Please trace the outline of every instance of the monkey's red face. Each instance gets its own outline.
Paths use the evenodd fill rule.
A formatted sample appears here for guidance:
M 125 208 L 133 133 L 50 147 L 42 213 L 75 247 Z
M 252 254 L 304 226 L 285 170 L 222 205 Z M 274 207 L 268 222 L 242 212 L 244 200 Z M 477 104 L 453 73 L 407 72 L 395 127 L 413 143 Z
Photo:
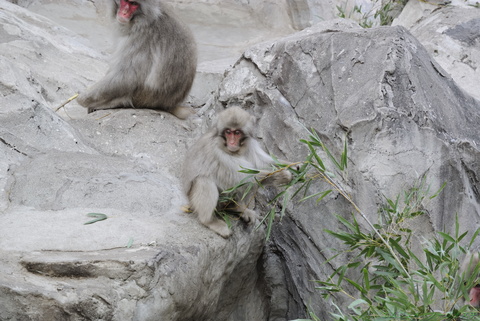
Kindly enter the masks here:
M 122 24 L 128 23 L 131 19 L 132 19 L 133 15 L 139 7 L 139 3 L 135 1 L 125 0 L 120 0 L 120 6 L 117 12 L 117 21 Z
M 478 284 L 470 290 L 469 294 L 470 300 L 470 305 L 474 307 L 480 307 L 480 284 Z
M 225 144 L 228 150 L 229 151 L 233 153 L 237 152 L 240 150 L 242 143 L 244 139 L 244 134 L 241 129 L 237 129 L 228 128 L 224 130 L 223 135 L 225 139 Z

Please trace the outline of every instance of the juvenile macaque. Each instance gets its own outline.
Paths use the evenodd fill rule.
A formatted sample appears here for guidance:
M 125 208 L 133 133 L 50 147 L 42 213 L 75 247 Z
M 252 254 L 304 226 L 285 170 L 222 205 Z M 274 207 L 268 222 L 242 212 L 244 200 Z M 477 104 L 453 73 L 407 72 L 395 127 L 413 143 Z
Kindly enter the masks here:
M 219 196 L 221 192 L 236 185 L 245 178 L 245 174 L 238 172 L 243 167 L 253 169 L 264 169 L 275 163 L 273 159 L 263 151 L 259 144 L 253 137 L 255 119 L 252 115 L 238 107 L 230 107 L 219 114 L 215 125 L 194 144 L 186 155 L 183 171 L 183 184 L 190 203 L 190 207 L 198 216 L 199 221 L 226 239 L 232 232 L 224 221 L 216 218 L 214 211 L 218 206 L 223 206 L 219 202 Z M 288 183 L 292 178 L 292 174 L 287 170 L 282 170 L 272 173 L 268 171 L 261 171 L 256 178 L 264 185 L 280 185 Z M 248 223 L 254 222 L 257 214 L 252 210 L 248 209 L 245 203 L 240 200 L 237 195 L 235 210 L 239 212 L 242 220 Z
M 196 45 L 189 29 L 175 17 L 165 4 L 158 0 L 111 0 L 112 13 L 117 20 L 116 29 L 118 34 L 116 38 L 116 50 L 111 60 L 110 67 L 105 77 L 78 97 L 78 101 L 82 106 L 87 107 L 89 113 L 96 110 L 115 108 L 145 108 L 158 109 L 169 112 L 181 119 L 188 117 L 193 109 L 179 106 L 188 94 L 191 88 L 196 71 Z
M 460 271 L 464 274 L 465 278 L 468 278 L 472 276 L 474 272 L 480 261 L 479 259 L 479 255 L 480 254 L 476 253 L 471 255 L 467 255 L 463 263 Z M 479 308 L 480 306 L 480 284 L 476 284 L 474 287 L 469 290 L 469 300 L 470 298 L 469 304 L 474 307 Z

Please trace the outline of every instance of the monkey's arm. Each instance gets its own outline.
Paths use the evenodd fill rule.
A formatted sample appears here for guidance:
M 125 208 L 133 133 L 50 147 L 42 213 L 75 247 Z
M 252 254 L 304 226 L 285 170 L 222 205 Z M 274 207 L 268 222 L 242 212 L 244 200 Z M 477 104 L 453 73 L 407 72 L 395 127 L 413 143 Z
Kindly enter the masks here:
M 102 79 L 86 90 L 86 92 L 80 94 L 77 99 L 80 105 L 89 108 L 89 110 L 107 109 L 119 107 L 130 106 L 132 105 L 131 99 L 134 83 L 132 83 L 131 87 L 128 87 L 124 84 L 130 84 L 120 73 L 116 78 L 113 71 L 109 71 Z
M 270 186 L 278 186 L 283 185 L 288 183 L 292 180 L 293 176 L 291 172 L 286 168 L 282 168 L 273 172 L 269 171 L 260 171 L 260 173 L 256 175 L 256 179 L 263 185 Z

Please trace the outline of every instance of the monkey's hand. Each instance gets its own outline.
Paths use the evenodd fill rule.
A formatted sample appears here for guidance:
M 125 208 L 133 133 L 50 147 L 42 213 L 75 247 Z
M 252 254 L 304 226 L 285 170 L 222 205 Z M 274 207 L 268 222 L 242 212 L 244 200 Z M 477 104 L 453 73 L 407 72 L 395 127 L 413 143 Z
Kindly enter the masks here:
M 271 185 L 276 186 L 283 185 L 288 183 L 292 180 L 293 176 L 291 172 L 289 170 L 285 169 L 280 169 L 276 171 L 269 173 L 261 172 L 263 173 L 259 174 L 259 178 L 260 182 L 264 185 Z
M 256 212 L 247 208 L 245 208 L 243 212 L 240 214 L 240 218 L 245 222 L 249 224 L 250 224 L 254 223 L 257 218 L 257 216 Z

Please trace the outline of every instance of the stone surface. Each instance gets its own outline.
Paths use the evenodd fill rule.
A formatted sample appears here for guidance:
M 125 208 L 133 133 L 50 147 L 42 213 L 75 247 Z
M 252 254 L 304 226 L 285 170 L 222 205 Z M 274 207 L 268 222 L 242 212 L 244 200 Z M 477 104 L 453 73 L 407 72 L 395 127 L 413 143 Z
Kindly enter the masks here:
M 417 231 L 419 248 L 422 239 L 433 235 L 434 231 L 452 231 L 456 213 L 463 229 L 475 230 L 479 225 L 480 201 L 478 173 L 479 141 L 480 105 L 478 101 L 465 94 L 413 36 L 402 27 L 388 27 L 372 29 L 356 29 L 341 20 L 318 25 L 275 42 L 259 45 L 247 50 L 232 70 L 228 72 L 219 89 L 215 102 L 216 108 L 239 104 L 255 113 L 259 119 L 259 136 L 271 152 L 285 159 L 300 160 L 307 154 L 307 148 L 298 142 L 307 135 L 304 128 L 314 128 L 325 143 L 335 155 L 339 155 L 346 137 L 349 147 L 348 189 L 356 203 L 374 223 L 377 219 L 377 210 L 385 201 L 384 197 L 394 198 L 411 187 L 425 175 L 432 191 L 437 190 L 445 181 L 448 185 L 440 196 L 425 206 L 429 214 L 416 220 L 412 228 Z M 348 217 L 354 209 L 338 195 L 333 193 L 319 204 L 313 202 L 296 203 L 287 210 L 288 214 L 274 229 L 273 238 L 263 256 L 264 275 L 271 301 L 270 320 L 288 320 L 302 316 L 308 305 L 323 320 L 334 310 L 331 302 L 323 300 L 311 280 L 324 279 L 342 262 L 334 260 L 325 265 L 325 260 L 333 256 L 341 245 L 323 230 L 337 230 L 341 228 L 333 213 Z M 330 186 L 320 185 L 313 188 L 312 192 L 324 190 Z M 333 303 L 341 305 L 342 297 L 338 295 Z M 360 224 L 366 223 L 358 217 Z
M 480 91 L 477 85 L 480 81 L 480 70 L 479 66 L 480 56 L 480 39 L 478 33 L 480 21 L 480 10 L 474 7 L 475 3 L 471 1 L 454 1 L 455 6 L 440 7 L 419 1 L 410 1 L 405 8 L 400 16 L 394 21 L 394 25 L 401 25 L 406 27 L 425 47 L 445 71 L 449 73 L 458 85 L 472 96 L 480 100 Z
M 0 228 L 0 320 L 186 320 L 198 318 L 204 320 L 226 319 L 233 310 L 241 312 L 242 308 L 236 306 L 254 286 L 257 277 L 256 262 L 262 251 L 264 235 L 262 230 L 235 224 L 235 235 L 227 241 L 200 225 L 192 215 L 183 213 L 181 207 L 187 202 L 177 179 L 185 150 L 203 128 L 196 117 L 188 122 L 179 120 L 171 115 L 147 110 L 117 110 L 88 114 L 74 102 L 55 113 L 57 107 L 81 87 L 90 84 L 104 72 L 106 66 L 102 55 L 84 45 L 78 36 L 44 18 L 5 1 L 0 1 L 0 104 L 2 108 L 0 115 L 0 216 L 3 222 Z M 107 220 L 88 225 L 83 224 L 93 219 L 86 214 L 93 212 L 107 214 Z

